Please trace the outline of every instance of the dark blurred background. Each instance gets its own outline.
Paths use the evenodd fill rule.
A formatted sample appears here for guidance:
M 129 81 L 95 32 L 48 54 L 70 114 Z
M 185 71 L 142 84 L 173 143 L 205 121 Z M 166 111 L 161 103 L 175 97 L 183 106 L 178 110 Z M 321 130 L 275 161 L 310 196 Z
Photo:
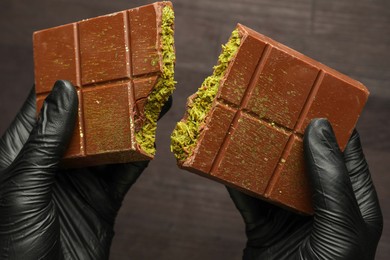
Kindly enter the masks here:
M 177 121 L 182 117 L 187 96 L 196 91 L 205 77 L 209 75 L 220 51 L 220 45 L 226 41 L 238 21 L 362 82 L 370 89 L 371 96 L 358 124 L 358 129 L 361 135 L 364 149 L 380 199 L 385 222 L 384 232 L 378 248 L 377 259 L 387 259 L 390 254 L 390 229 L 387 224 L 390 219 L 390 176 L 388 172 L 390 156 L 390 1 L 386 0 L 277 0 L 173 0 L 176 16 L 176 43 L 177 55 L 176 78 L 178 82 L 172 109 L 159 123 L 157 142 L 158 151 L 156 158 L 128 194 L 117 219 L 115 236 L 111 250 L 111 259 L 240 259 L 245 242 L 244 228 L 242 220 L 229 197 L 223 185 L 178 169 L 173 156 L 169 150 L 169 136 Z M 1 0 L 0 5 L 0 136 L 5 131 L 24 101 L 33 83 L 32 35 L 34 31 L 130 8 L 153 2 L 130 0 L 126 1 L 60 0 Z

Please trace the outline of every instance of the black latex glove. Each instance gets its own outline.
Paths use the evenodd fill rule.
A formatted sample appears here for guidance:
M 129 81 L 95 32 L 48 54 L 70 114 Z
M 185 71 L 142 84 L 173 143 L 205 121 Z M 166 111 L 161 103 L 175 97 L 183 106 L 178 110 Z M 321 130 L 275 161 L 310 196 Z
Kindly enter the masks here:
M 51 93 L 46 99 L 40 113 L 38 121 L 36 121 L 35 93 L 33 88 L 23 107 L 10 127 L 0 140 L 0 259 L 108 259 L 110 246 L 112 242 L 114 221 L 125 194 L 147 166 L 149 162 L 139 162 L 127 164 L 110 165 L 71 170 L 59 170 L 59 161 L 65 151 L 72 134 L 77 112 L 78 101 L 76 91 L 70 83 L 65 81 L 57 81 Z M 172 100 L 167 103 L 162 112 L 163 115 L 170 107 Z
M 306 166 L 313 190 L 313 197 L 314 217 L 301 216 L 254 198 L 232 189 L 228 188 L 229 193 L 242 216 L 246 226 L 247 243 L 244 253 L 244 259 L 311 259 L 341 259 L 345 260 L 374 259 L 377 246 L 382 230 L 383 223 L 382 216 L 376 193 L 361 146 L 358 133 L 354 132 L 344 152 L 340 151 L 330 125 L 326 119 L 316 119 L 307 127 L 304 138 L 304 146 Z

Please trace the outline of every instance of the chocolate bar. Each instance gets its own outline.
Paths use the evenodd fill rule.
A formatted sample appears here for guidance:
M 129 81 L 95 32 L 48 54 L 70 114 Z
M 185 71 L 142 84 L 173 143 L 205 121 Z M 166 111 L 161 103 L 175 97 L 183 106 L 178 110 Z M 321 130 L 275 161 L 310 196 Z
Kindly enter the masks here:
M 35 83 L 37 98 L 37 110 L 39 111 L 54 82 L 59 79 L 69 80 L 77 89 L 79 100 L 78 118 L 72 139 L 63 161 L 64 166 L 82 166 L 135 161 L 152 159 L 155 153 L 154 143 L 157 119 L 162 107 L 174 90 L 174 71 L 175 55 L 173 35 L 174 19 L 172 4 L 168 2 L 158 2 L 153 4 L 81 21 L 53 28 L 35 32 L 33 38 L 35 74 Z
M 207 78 L 197 92 L 188 99 L 187 110 L 182 120 L 177 124 L 172 136 L 171 149 L 174 153 L 181 168 L 215 180 L 251 195 L 303 214 L 312 214 L 311 191 L 304 168 L 302 138 L 306 127 L 313 118 L 327 118 L 332 125 L 340 148 L 344 149 L 353 130 L 369 94 L 366 88 L 360 83 L 308 57 L 248 28 L 239 24 L 220 55 L 218 65 L 214 67 L 214 74 Z

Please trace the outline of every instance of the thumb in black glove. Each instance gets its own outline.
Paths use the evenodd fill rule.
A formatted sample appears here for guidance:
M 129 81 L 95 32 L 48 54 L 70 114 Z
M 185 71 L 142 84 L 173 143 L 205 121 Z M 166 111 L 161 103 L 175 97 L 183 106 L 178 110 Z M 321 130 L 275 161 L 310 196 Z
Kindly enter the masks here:
M 249 196 L 230 188 L 228 190 L 246 225 L 247 243 L 244 253 L 244 259 L 352 259 L 374 259 L 377 245 L 382 232 L 383 223 L 382 216 L 376 192 L 371 179 L 367 163 L 362 150 L 358 133 L 354 132 L 344 152 L 340 151 L 332 129 L 328 121 L 324 119 L 316 119 L 307 127 L 304 138 L 304 147 L 306 167 L 313 190 L 313 197 L 314 217 L 301 216 Z

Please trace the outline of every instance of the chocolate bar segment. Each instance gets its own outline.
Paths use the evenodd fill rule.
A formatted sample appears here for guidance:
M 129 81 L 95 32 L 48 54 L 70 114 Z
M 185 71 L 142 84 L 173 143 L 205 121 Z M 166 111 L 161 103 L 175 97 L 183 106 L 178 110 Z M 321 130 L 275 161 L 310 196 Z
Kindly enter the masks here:
M 302 138 L 304 130 L 311 119 L 321 117 L 328 118 L 334 129 L 339 146 L 344 149 L 346 145 L 369 94 L 366 88 L 360 83 L 340 73 L 242 25 L 237 25 L 241 40 L 234 55 L 230 60 L 209 111 L 204 122 L 197 122 L 201 126 L 200 133 L 190 151 L 185 151 L 186 157 L 176 155 L 180 167 L 195 173 L 208 177 L 252 195 L 303 214 L 312 214 L 311 191 L 304 167 Z M 180 137 L 176 128 L 172 136 L 173 151 L 180 151 L 177 144 Z M 180 123 L 181 128 L 188 121 L 187 114 Z M 197 93 L 190 97 L 189 104 L 196 101 Z M 220 111 L 217 115 L 215 111 Z
M 228 132 L 231 123 L 235 115 L 235 111 L 228 106 L 219 103 L 211 110 L 208 120 L 207 127 L 207 131 L 203 131 L 204 136 L 200 137 L 198 145 L 194 153 L 198 155 L 187 160 L 183 163 L 183 167 L 187 167 L 195 168 L 201 172 L 210 172 L 216 157 L 221 147 L 224 142 L 225 137 L 222 133 Z
M 219 94 L 219 98 L 220 98 L 236 106 L 239 106 L 247 88 L 252 78 L 252 74 L 254 73 L 259 60 L 263 52 L 266 45 L 250 35 L 247 35 L 242 38 L 240 47 L 237 54 L 235 58 L 235 62 L 230 65 L 228 72 L 223 82 L 220 87 Z M 247 71 L 243 73 L 243 68 Z
M 299 209 L 301 212 L 312 213 L 311 198 L 312 191 L 310 187 L 308 179 L 304 170 L 305 168 L 305 163 L 302 155 L 303 147 L 302 139 L 296 136 L 293 136 L 292 144 L 279 162 L 276 174 L 278 177 L 274 184 L 269 186 L 266 196 L 272 198 L 272 200 L 278 203 L 289 207 Z
M 135 134 L 131 132 L 135 130 L 130 127 L 130 114 L 129 107 L 122 104 L 134 103 L 133 102 L 129 93 L 132 84 L 128 83 L 120 83 L 92 89 L 90 88 L 86 88 L 83 93 L 85 138 L 86 150 L 86 154 L 93 154 L 108 153 L 113 151 L 117 151 L 131 149 L 135 141 L 130 139 Z
M 45 30 L 35 32 L 33 38 L 36 92 L 37 96 L 37 111 L 41 108 L 44 99 L 50 91 L 56 80 L 61 79 L 70 81 L 77 89 L 79 100 L 79 108 L 77 121 L 73 136 L 63 161 L 65 166 L 83 166 L 153 159 L 154 149 L 144 150 L 145 144 L 153 148 L 156 121 L 160 110 L 174 89 L 173 66 L 175 59 L 173 43 L 173 11 L 171 2 L 158 2 L 152 4 Z M 147 106 L 150 99 L 159 104 L 153 104 L 153 112 Z M 158 100 L 152 99 L 153 95 L 158 95 Z M 136 137 L 139 130 L 144 132 Z
M 221 147 L 215 166 L 209 174 L 216 176 L 228 181 L 234 185 L 247 189 L 259 194 L 263 194 L 278 162 L 289 137 L 285 132 L 275 128 L 268 124 L 260 121 L 258 119 L 239 111 L 233 120 L 229 130 L 229 134 L 225 140 L 224 146 Z
M 76 86 L 80 86 L 79 74 L 77 73 L 79 64 L 77 41 L 78 41 L 76 24 L 68 24 L 54 29 L 46 30 L 34 33 L 33 41 L 34 45 L 35 80 L 35 86 L 37 94 L 45 93 L 50 91 L 54 83 L 58 79 L 66 79 Z
M 132 63 L 133 65 L 132 70 L 133 76 L 137 76 L 150 73 L 157 72 L 161 69 L 161 62 L 159 56 L 159 49 L 157 43 L 156 45 L 158 35 L 155 33 L 157 30 L 155 21 L 157 17 L 161 17 L 161 13 L 156 12 L 155 7 L 150 5 L 138 10 L 129 10 L 129 20 L 132 25 L 130 33 L 130 40 L 132 48 Z
M 316 95 L 311 97 L 308 101 L 308 108 L 302 116 L 302 123 L 296 127 L 297 131 L 302 134 L 303 134 L 306 127 L 312 119 L 320 117 L 325 117 L 329 119 L 332 124 L 333 129 L 337 138 L 338 143 L 341 149 L 344 150 L 355 126 L 360 113 L 367 100 L 368 92 L 365 87 L 358 82 L 344 76 L 330 70 L 331 71 L 323 72 L 323 78 L 320 78 L 318 84 L 319 86 Z
M 110 15 L 86 20 L 78 23 L 78 35 L 80 46 L 80 62 L 81 82 L 83 86 L 93 83 L 108 81 L 115 79 L 130 78 L 129 46 L 128 42 L 129 24 L 127 21 L 127 13 L 125 11 Z M 154 35 L 157 34 L 155 30 Z
M 264 118 L 277 124 L 282 125 L 292 130 L 299 117 L 307 98 L 319 72 L 319 69 L 301 59 L 295 57 L 283 50 L 272 48 L 269 44 L 268 53 L 263 54 L 263 67 L 260 72 L 256 77 L 256 81 L 248 102 L 244 109 L 255 114 L 260 118 Z

